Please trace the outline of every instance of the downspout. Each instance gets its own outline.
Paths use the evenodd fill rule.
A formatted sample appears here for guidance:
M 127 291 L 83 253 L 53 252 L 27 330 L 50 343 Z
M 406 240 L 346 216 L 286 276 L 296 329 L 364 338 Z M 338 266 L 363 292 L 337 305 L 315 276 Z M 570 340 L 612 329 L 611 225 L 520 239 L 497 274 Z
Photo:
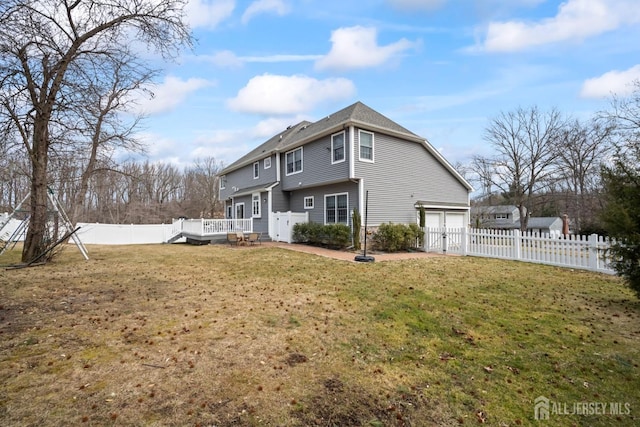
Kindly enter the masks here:
M 349 157 L 349 178 L 353 180 L 355 177 L 355 158 L 356 152 L 354 144 L 355 139 L 354 134 L 354 127 L 352 124 L 349 128 L 349 139 L 350 151 L 351 155 Z

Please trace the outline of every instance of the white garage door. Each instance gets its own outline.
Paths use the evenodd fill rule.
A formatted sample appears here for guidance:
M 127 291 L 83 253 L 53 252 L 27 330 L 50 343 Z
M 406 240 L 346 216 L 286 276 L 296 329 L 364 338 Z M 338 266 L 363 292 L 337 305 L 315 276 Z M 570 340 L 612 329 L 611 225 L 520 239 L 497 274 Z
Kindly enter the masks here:
M 438 228 L 443 226 L 444 224 L 444 217 L 443 212 L 426 212 L 425 219 L 425 227 L 430 228 Z
M 452 229 L 457 229 L 465 227 L 465 214 L 457 212 L 446 212 L 446 227 L 449 229 L 454 228 Z

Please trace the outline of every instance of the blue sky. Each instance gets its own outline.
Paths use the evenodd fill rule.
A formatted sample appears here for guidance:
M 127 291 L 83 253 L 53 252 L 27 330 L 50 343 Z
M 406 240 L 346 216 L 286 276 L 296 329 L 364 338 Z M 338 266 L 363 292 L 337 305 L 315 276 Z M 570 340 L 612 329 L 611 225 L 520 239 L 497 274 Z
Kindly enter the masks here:
M 163 64 L 164 71 L 153 88 L 154 99 L 139 99 L 139 108 L 149 116 L 140 135 L 149 145 L 149 159 L 188 167 L 196 159 L 211 156 L 227 165 L 283 129 L 302 120 L 315 121 L 359 100 L 431 142 L 452 163 L 469 161 L 472 156 L 492 153 L 481 135 L 491 119 L 503 111 L 536 105 L 543 110 L 555 108 L 572 117 L 585 118 L 608 106 L 611 94 L 627 95 L 632 81 L 640 78 L 640 3 L 636 0 L 306 0 L 189 0 L 187 15 L 197 41 L 193 51 L 185 51 L 176 63 Z

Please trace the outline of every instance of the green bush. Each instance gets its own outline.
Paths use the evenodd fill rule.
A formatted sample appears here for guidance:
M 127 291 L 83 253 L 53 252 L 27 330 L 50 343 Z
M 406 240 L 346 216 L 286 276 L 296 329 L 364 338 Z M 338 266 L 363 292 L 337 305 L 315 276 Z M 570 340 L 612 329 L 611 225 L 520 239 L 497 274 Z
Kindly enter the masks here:
M 419 243 L 424 238 L 424 233 L 417 224 L 413 224 L 406 225 L 402 224 L 384 223 L 379 226 L 378 229 L 372 237 L 373 243 L 375 248 L 382 251 L 389 252 L 405 251 L 411 249 L 416 249 Z
M 344 224 L 330 224 L 326 225 L 310 222 L 308 223 L 298 223 L 294 225 L 293 232 L 293 240 L 298 243 L 304 243 L 319 246 L 324 246 L 341 249 L 346 248 L 351 243 L 351 231 L 350 227 Z

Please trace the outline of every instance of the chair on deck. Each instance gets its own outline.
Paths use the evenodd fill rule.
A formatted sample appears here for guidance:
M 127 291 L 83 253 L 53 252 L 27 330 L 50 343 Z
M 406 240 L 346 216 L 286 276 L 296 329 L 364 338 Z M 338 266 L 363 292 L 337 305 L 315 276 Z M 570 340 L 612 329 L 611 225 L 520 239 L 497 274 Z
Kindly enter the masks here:
M 242 242 L 244 242 L 244 237 L 242 232 L 228 232 L 227 235 L 227 241 L 230 245 L 235 243 L 237 245 Z
M 261 244 L 260 237 L 261 237 L 261 233 L 255 232 L 250 232 L 247 238 L 247 242 L 248 242 L 252 245 L 253 245 L 257 242 Z

